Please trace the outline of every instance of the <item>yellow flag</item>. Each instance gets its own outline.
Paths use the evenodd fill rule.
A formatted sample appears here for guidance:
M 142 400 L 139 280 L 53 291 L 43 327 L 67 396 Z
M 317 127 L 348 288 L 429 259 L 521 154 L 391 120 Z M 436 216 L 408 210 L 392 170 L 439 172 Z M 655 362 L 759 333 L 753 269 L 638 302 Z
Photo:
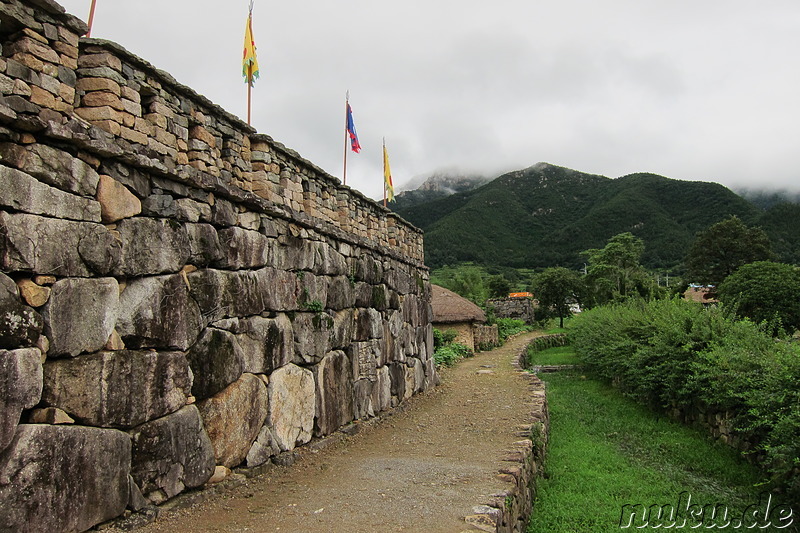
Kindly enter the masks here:
M 385 196 L 388 201 L 394 201 L 394 192 L 391 173 L 388 155 L 389 154 L 384 143 L 383 148 L 384 171 L 385 189 Z
M 252 10 L 248 17 L 245 31 L 243 57 L 243 70 L 242 74 L 247 84 L 253 85 L 255 80 L 259 77 L 259 68 L 256 53 L 256 48 L 253 36 L 252 27 Z

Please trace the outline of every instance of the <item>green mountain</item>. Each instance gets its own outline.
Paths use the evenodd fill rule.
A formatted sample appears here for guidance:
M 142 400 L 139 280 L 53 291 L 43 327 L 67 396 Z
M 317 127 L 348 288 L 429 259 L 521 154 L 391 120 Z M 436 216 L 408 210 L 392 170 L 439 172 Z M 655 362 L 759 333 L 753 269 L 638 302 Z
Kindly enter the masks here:
M 800 246 L 800 206 L 793 204 L 778 204 L 765 211 L 720 184 L 677 180 L 647 173 L 638 173 L 614 179 L 585 173 L 540 162 L 532 167 L 503 175 L 476 189 L 398 209 L 399 214 L 425 231 L 426 263 L 433 268 L 468 261 L 483 265 L 529 268 L 538 268 L 558 265 L 576 268 L 583 266 L 582 251 L 603 246 L 610 237 L 627 230 L 643 239 L 646 246 L 643 263 L 652 269 L 667 269 L 679 266 L 697 232 L 732 215 L 736 215 L 749 225 L 761 225 L 773 239 L 775 251 L 783 258 L 789 258 Z

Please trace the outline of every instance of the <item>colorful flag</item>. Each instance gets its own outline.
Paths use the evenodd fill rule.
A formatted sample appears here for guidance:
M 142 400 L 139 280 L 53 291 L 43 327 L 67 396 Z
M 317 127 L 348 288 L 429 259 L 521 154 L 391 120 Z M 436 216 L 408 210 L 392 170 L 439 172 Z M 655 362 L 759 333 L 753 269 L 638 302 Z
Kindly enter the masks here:
M 352 151 L 359 153 L 361 149 L 354 124 L 351 107 L 348 101 L 347 106 L 347 133 L 350 139 Z
M 252 27 L 252 5 L 247 21 L 244 40 L 243 63 L 242 67 L 243 69 L 242 74 L 247 84 L 252 86 L 254 82 L 259 76 L 259 68 L 256 53 L 256 47 L 253 36 Z
M 394 201 L 394 190 L 392 180 L 391 172 L 388 155 L 388 152 L 384 142 L 383 149 L 384 175 L 385 187 L 385 198 L 390 202 Z

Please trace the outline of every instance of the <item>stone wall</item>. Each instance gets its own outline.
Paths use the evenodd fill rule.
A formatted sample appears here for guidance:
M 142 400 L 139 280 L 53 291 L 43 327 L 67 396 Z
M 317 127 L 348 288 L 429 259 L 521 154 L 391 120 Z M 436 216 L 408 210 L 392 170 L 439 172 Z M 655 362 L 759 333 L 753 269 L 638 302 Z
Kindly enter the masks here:
M 50 0 L 0 0 L 0 403 L 0 531 L 82 531 L 126 511 L 164 501 L 207 482 L 213 473 L 241 465 L 256 466 L 351 422 L 392 407 L 435 383 L 428 271 L 424 268 L 421 232 L 289 150 L 112 42 L 79 38 L 87 27 Z
M 528 324 L 532 324 L 535 320 L 535 308 L 533 299 L 526 297 L 517 297 L 509 298 L 494 298 L 487 301 L 487 307 L 494 310 L 495 316 L 499 318 L 510 318 L 523 320 Z
M 499 341 L 498 328 L 496 324 L 494 325 L 476 325 L 474 328 L 474 342 L 476 350 L 480 351 L 492 349 L 500 344 Z

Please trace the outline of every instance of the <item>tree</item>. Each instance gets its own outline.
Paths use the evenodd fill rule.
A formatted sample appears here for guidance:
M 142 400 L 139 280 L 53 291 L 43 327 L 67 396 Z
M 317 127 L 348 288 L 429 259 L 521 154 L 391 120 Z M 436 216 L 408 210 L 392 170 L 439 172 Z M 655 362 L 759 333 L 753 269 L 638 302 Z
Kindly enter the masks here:
M 495 275 L 490 278 L 488 282 L 488 289 L 491 297 L 507 297 L 510 292 L 511 286 L 509 281 L 504 275 Z
M 564 326 L 564 318 L 571 316 L 571 304 L 580 302 L 584 286 L 581 277 L 574 271 L 561 267 L 551 267 L 536 275 L 533 279 L 532 286 L 541 310 L 547 311 L 560 319 L 560 327 Z
M 718 297 L 723 304 L 734 306 L 738 315 L 749 318 L 756 322 L 767 322 L 775 334 L 783 327 L 792 332 L 800 327 L 800 271 L 792 265 L 767 261 L 759 261 L 742 266 L 724 280 L 718 289 Z
M 586 256 L 589 262 L 587 270 L 586 283 L 594 303 L 601 304 L 614 300 L 621 300 L 633 295 L 650 296 L 656 289 L 654 282 L 647 272 L 640 264 L 640 259 L 644 251 L 644 242 L 629 232 L 625 232 L 614 236 L 608 242 L 604 248 L 586 250 L 582 254 Z
M 713 225 L 699 233 L 691 246 L 685 261 L 688 273 L 691 281 L 707 285 L 718 285 L 741 266 L 758 261 L 767 261 L 773 259 L 769 238 L 763 230 L 757 227 L 749 228 L 738 217 L 734 216 Z

